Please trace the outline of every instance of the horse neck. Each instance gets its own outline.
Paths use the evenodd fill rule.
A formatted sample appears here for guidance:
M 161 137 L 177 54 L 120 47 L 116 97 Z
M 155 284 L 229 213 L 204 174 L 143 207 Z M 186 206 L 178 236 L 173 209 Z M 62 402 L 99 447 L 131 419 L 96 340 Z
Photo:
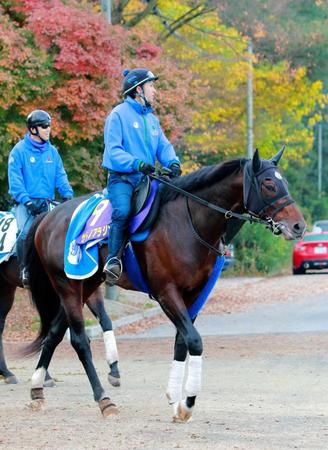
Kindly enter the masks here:
M 230 211 L 239 212 L 243 212 L 243 179 L 242 172 L 231 175 L 221 180 L 214 184 L 196 192 L 194 194 L 207 201 Z M 227 221 L 223 214 L 221 214 L 211 208 L 200 205 L 195 202 L 190 202 L 190 208 L 193 220 L 198 230 L 202 237 L 212 244 L 215 244 L 219 241 L 226 229 Z

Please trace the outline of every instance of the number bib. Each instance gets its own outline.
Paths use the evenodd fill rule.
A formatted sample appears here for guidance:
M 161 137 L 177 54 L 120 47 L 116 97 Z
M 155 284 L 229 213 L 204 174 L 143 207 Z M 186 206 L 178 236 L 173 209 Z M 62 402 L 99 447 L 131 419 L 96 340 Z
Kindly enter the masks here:
M 8 260 L 12 253 L 16 242 L 17 236 L 17 223 L 14 214 L 10 212 L 0 212 L 0 262 Z

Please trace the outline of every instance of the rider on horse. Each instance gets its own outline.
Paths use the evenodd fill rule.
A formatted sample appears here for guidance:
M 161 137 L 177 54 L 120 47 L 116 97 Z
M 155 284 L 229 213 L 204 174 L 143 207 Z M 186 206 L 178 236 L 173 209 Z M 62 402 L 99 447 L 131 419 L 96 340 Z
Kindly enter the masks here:
M 108 196 L 112 204 L 113 209 L 112 220 L 108 242 L 109 253 L 104 269 L 108 281 L 113 284 L 117 282 L 122 271 L 121 255 L 125 239 L 125 233 L 131 208 L 131 201 L 134 190 L 141 180 L 143 175 L 148 175 L 155 171 L 154 165 L 157 157 L 162 166 L 169 168 L 173 177 L 182 175 L 180 162 L 173 147 L 164 134 L 157 118 L 153 113 L 151 106 L 156 93 L 154 83 L 158 78 L 150 70 L 140 68 L 129 71 L 124 71 L 123 94 L 125 98 L 124 102 L 114 108 L 107 118 L 104 131 L 105 147 L 103 162 L 103 166 L 109 170 L 109 175 L 107 187 L 108 191 Z
M 8 163 L 8 170 L 9 192 L 16 204 L 15 212 L 19 234 L 17 241 L 17 254 L 21 269 L 21 276 L 23 285 L 28 287 L 28 275 L 25 269 L 26 264 L 24 250 L 24 244 L 29 229 L 36 215 L 48 209 L 49 200 L 55 199 L 55 189 L 57 188 L 63 200 L 73 198 L 73 191 L 70 185 L 60 156 L 57 150 L 49 141 L 51 122 L 51 116 L 44 110 L 34 110 L 27 116 L 27 125 L 28 131 L 22 140 L 17 143 L 10 153 Z

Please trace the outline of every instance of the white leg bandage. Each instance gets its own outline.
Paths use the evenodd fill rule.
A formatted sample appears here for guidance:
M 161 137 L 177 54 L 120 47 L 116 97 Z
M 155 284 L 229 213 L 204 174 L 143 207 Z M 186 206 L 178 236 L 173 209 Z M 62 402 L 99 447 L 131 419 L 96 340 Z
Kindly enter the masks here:
M 188 375 L 186 385 L 186 390 L 187 396 L 192 397 L 190 396 L 195 396 L 200 392 L 201 388 L 202 361 L 202 356 L 193 356 L 189 355 L 188 371 Z
M 114 362 L 118 361 L 118 354 L 114 332 L 115 331 L 111 330 L 103 333 L 104 344 L 105 344 L 106 359 L 109 365 L 113 363 Z
M 46 374 L 46 369 L 42 367 L 41 367 L 37 369 L 32 376 L 31 381 L 32 388 L 43 388 L 43 386 Z
M 180 401 L 182 398 L 182 394 L 183 382 L 185 370 L 185 361 L 181 362 L 179 361 L 173 360 L 170 372 L 168 384 L 166 394 L 169 400 L 170 404 Z

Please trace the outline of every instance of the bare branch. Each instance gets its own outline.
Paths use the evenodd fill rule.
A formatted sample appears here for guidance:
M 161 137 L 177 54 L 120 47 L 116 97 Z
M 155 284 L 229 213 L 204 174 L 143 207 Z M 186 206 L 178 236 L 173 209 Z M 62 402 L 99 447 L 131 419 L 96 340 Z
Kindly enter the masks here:
M 123 20 L 123 14 L 124 10 L 127 6 L 129 4 L 130 0 L 120 0 L 116 3 L 115 7 L 113 3 L 112 12 L 112 23 L 113 25 L 120 24 Z
M 127 28 L 131 28 L 133 27 L 143 20 L 147 15 L 151 14 L 153 10 L 157 5 L 158 0 L 148 0 L 147 5 L 144 9 L 144 10 L 139 13 L 138 13 L 129 21 L 125 23 L 125 27 Z

